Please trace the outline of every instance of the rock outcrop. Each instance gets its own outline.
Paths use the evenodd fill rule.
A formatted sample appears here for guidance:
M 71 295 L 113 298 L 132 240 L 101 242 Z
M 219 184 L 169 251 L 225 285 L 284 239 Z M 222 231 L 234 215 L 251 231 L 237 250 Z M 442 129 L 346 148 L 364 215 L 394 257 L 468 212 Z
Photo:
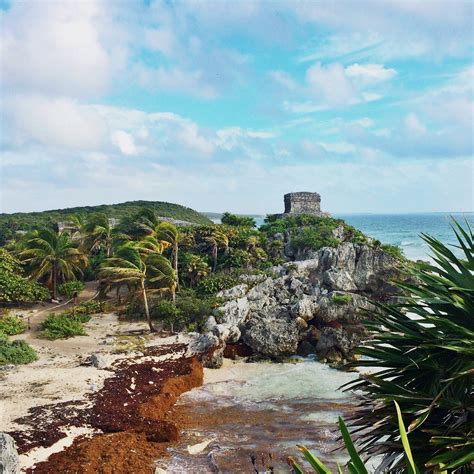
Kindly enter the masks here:
M 0 474 L 20 474 L 20 466 L 19 457 L 15 441 L 11 436 L 5 433 L 0 433 Z
M 370 300 L 386 301 L 398 291 L 390 281 L 401 275 L 399 261 L 381 249 L 367 245 L 346 242 L 335 248 L 324 248 L 298 258 L 306 258 L 272 268 L 268 275 L 245 276 L 244 283 L 218 294 L 224 301 L 218 314 L 210 317 L 206 325 L 207 334 L 199 336 L 198 345 L 205 345 L 205 365 L 211 367 L 221 366 L 225 343 L 244 343 L 257 355 L 276 358 L 297 353 L 310 353 L 313 347 L 319 359 L 336 362 L 351 358 L 364 333 L 361 321 L 368 312 L 377 310 Z

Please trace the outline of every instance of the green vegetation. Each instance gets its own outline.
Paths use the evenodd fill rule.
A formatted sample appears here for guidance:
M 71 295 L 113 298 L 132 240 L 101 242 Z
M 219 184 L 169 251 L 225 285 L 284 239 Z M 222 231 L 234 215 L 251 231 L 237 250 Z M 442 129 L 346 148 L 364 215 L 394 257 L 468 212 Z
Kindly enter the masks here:
M 197 294 L 203 296 L 209 296 L 214 295 L 223 290 L 228 289 L 238 284 L 238 280 L 235 276 L 225 273 L 220 274 L 212 275 L 204 279 L 197 285 L 196 290 Z
M 58 291 L 60 295 L 64 296 L 69 299 L 72 298 L 75 294 L 79 295 L 81 291 L 85 288 L 84 282 L 77 280 L 68 281 L 58 285 Z
M 15 335 L 23 333 L 27 329 L 27 324 L 23 320 L 16 316 L 7 313 L 0 316 L 0 333 L 11 336 L 11 335 Z
M 39 358 L 33 348 L 24 341 L 20 340 L 10 341 L 7 336 L 0 333 L 0 366 L 8 364 L 18 365 L 31 363 Z
M 0 248 L 0 303 L 5 304 L 31 303 L 37 301 L 44 301 L 50 298 L 49 291 L 43 286 L 31 281 L 23 275 L 24 271 L 23 266 L 19 260 L 12 255 L 4 248 Z
M 369 472 L 355 447 L 348 430 L 342 418 L 339 416 L 339 426 L 342 438 L 350 459 L 347 465 L 348 472 L 351 474 L 368 474 Z M 419 471 L 414 461 L 410 445 L 403 420 L 399 405 L 395 402 L 396 411 L 397 413 L 398 429 L 400 436 L 405 459 L 400 463 L 403 464 L 403 472 L 410 474 L 419 474 Z M 298 446 L 305 459 L 311 467 L 313 472 L 317 474 L 332 474 L 330 470 L 315 456 L 304 446 Z M 294 458 L 290 457 L 288 461 L 295 474 L 303 474 L 306 472 Z M 338 463 L 338 474 L 343 474 L 341 466 Z
M 91 319 L 91 315 L 99 313 L 103 311 L 105 306 L 103 302 L 92 300 L 83 302 L 75 306 L 70 309 L 64 311 L 60 314 L 70 317 L 74 318 L 78 320 L 83 323 L 87 322 Z
M 37 280 L 45 279 L 50 288 L 54 299 L 58 296 L 57 289 L 60 278 L 65 279 L 75 279 L 76 275 L 81 273 L 87 262 L 87 256 L 82 250 L 78 248 L 71 238 L 67 231 L 57 232 L 51 229 L 43 229 L 39 231 L 33 231 L 25 240 L 23 244 L 23 249 L 20 253 L 20 257 L 30 268 L 32 277 Z
M 369 241 L 363 233 L 351 226 L 347 224 L 341 219 L 336 219 L 326 216 L 319 217 L 302 214 L 303 215 L 290 216 L 282 217 L 278 215 L 274 215 L 268 216 L 264 225 L 260 227 L 260 231 L 270 237 L 280 234 L 289 234 L 292 248 L 296 251 L 314 250 L 318 250 L 323 247 L 336 247 L 341 241 L 341 236 L 346 241 L 358 243 L 368 243 Z
M 42 324 L 42 330 L 40 334 L 42 338 L 53 340 L 70 338 L 76 336 L 80 336 L 87 335 L 80 317 L 78 318 L 64 314 L 50 314 Z
M 466 220 L 465 228 L 454 222 L 453 229 L 464 258 L 457 258 L 448 247 L 435 238 L 423 234 L 423 239 L 430 246 L 436 265 L 409 266 L 415 284 L 399 284 L 411 295 L 403 303 L 395 305 L 379 305 L 380 313 L 373 314 L 367 325 L 372 334 L 359 351 L 365 358 L 357 362 L 357 366 L 380 367 L 384 369 L 347 385 L 347 389 L 362 391 L 361 407 L 353 421 L 361 433 L 362 451 L 368 455 L 383 453 L 389 469 L 402 471 L 402 453 L 396 432 L 397 420 L 391 409 L 391 401 L 397 401 L 409 422 L 408 431 L 416 464 L 430 470 L 463 473 L 471 472 L 474 455 L 474 400 L 472 396 L 474 349 L 474 234 Z M 360 431 L 364 426 L 368 431 Z
M 335 304 L 342 305 L 346 304 L 352 301 L 352 296 L 350 295 L 333 295 L 332 298 L 332 300 Z
M 238 216 L 234 214 L 228 213 L 230 212 L 225 212 L 222 216 L 221 220 L 222 224 L 231 226 L 244 227 L 250 227 L 252 228 L 256 226 L 256 222 L 253 217 L 245 216 Z
M 156 201 L 133 201 L 123 203 L 108 205 L 88 206 L 38 212 L 6 214 L 0 214 L 0 245 L 4 245 L 9 240 L 15 237 L 15 233 L 19 230 L 26 231 L 53 226 L 60 222 L 66 222 L 74 215 L 87 215 L 100 213 L 105 214 L 110 218 L 119 220 L 133 217 L 145 208 L 153 210 L 156 214 L 162 217 L 166 217 L 189 222 L 195 224 L 210 224 L 211 222 L 207 217 L 191 209 L 175 204 Z
M 179 293 L 175 304 L 167 300 L 161 300 L 151 309 L 152 318 L 162 321 L 170 327 L 171 333 L 176 330 L 201 331 L 208 317 L 215 312 L 219 304 L 219 300 L 213 297 L 197 297 L 195 293 L 191 290 L 186 290 Z

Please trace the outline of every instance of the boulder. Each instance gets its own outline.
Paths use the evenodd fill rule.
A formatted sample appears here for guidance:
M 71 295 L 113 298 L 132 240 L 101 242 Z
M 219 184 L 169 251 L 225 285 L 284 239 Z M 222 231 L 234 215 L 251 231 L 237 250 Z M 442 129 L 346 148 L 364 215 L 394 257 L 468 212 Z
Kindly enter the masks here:
M 20 466 L 19 457 L 15 441 L 11 436 L 5 433 L 0 433 L 0 474 L 20 474 Z
M 216 335 L 209 333 L 203 334 L 196 334 L 189 344 L 188 350 L 192 354 L 197 356 L 201 361 L 204 367 L 209 368 L 220 368 L 223 363 L 223 356 L 225 345 L 225 343 L 219 339 Z
M 278 357 L 284 355 L 290 355 L 295 353 L 299 342 L 299 330 L 294 320 L 286 312 L 277 307 L 271 310 L 254 317 L 247 322 L 243 330 L 243 340 L 255 353 L 266 356 L 273 357 Z
M 93 353 L 90 357 L 90 364 L 95 367 L 99 369 L 104 369 L 110 366 L 112 362 L 111 358 L 105 355 L 97 353 Z

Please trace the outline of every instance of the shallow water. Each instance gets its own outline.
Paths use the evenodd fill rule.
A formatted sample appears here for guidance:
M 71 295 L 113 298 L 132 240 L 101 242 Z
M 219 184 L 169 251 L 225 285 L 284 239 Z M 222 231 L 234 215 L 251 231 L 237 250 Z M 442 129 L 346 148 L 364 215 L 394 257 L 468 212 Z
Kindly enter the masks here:
M 330 452 L 339 446 L 338 438 L 337 417 L 348 415 L 355 405 L 351 394 L 337 390 L 341 385 L 357 377 L 357 373 L 348 373 L 335 370 L 308 359 L 298 363 L 261 363 L 249 364 L 242 362 L 232 363 L 223 369 L 207 371 L 204 385 L 183 395 L 178 402 L 179 410 L 183 411 L 191 421 L 184 431 L 182 441 L 171 449 L 171 458 L 161 466 L 169 472 L 214 472 L 235 473 L 269 472 L 291 472 L 286 462 L 288 456 L 300 457 L 296 445 L 304 444 L 331 466 L 337 461 L 344 462 L 346 456 L 341 452 L 336 453 Z M 211 441 L 200 453 L 189 454 L 188 447 L 205 441 Z

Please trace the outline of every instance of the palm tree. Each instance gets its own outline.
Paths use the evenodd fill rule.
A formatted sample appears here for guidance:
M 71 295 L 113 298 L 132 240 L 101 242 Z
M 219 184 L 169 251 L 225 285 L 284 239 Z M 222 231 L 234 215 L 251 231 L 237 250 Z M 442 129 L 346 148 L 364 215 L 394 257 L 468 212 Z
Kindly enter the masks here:
M 218 253 L 219 249 L 223 249 L 226 253 L 229 247 L 229 241 L 227 235 L 221 231 L 216 229 L 213 229 L 209 236 L 204 237 L 204 240 L 210 248 L 211 252 L 212 262 L 213 260 L 212 272 L 215 273 L 217 269 L 218 257 Z
M 150 253 L 145 259 L 147 266 L 147 278 L 153 291 L 161 291 L 166 290 L 171 293 L 173 303 L 176 302 L 177 278 L 177 274 L 169 260 L 159 253 Z
M 87 256 L 77 248 L 71 239 L 67 231 L 57 232 L 51 229 L 44 229 L 33 233 L 24 241 L 23 249 L 20 253 L 20 257 L 32 270 L 31 276 L 37 280 L 46 276 L 48 285 L 52 292 L 53 298 L 57 299 L 57 286 L 60 279 L 67 280 L 76 279 L 76 273 L 82 274 L 82 270 L 87 263 Z
M 116 251 L 114 257 L 108 259 L 103 263 L 99 272 L 99 278 L 105 282 L 107 290 L 113 287 L 119 287 L 126 284 L 130 289 L 138 290 L 141 294 L 143 300 L 146 318 L 148 324 L 151 332 L 156 331 L 151 320 L 148 303 L 146 284 L 147 272 L 147 267 L 136 245 L 132 242 L 127 242 L 119 247 Z
M 64 228 L 64 229 L 69 231 L 71 236 L 72 240 L 77 241 L 81 241 L 85 237 L 86 233 L 86 229 L 87 219 L 85 214 L 74 214 L 69 216 Z
M 203 257 L 195 254 L 185 253 L 183 258 L 181 259 L 181 263 L 182 275 L 183 273 L 189 277 L 189 285 L 191 288 L 197 283 L 199 279 L 208 276 L 210 269 L 209 265 Z
M 411 295 L 398 305 L 379 305 L 380 313 L 374 314 L 367 325 L 372 334 L 359 351 L 365 357 L 354 365 L 376 367 L 382 369 L 349 384 L 348 388 L 362 392 L 360 407 L 355 413 L 352 421 L 360 435 L 363 453 L 370 456 L 383 454 L 385 468 L 391 472 L 403 472 L 403 452 L 400 447 L 396 429 L 397 421 L 392 412 L 391 403 L 397 400 L 408 422 L 414 461 L 429 470 L 462 473 L 472 472 L 474 457 L 474 399 L 472 393 L 474 368 L 474 234 L 466 220 L 466 229 L 454 222 L 453 228 L 462 257 L 458 258 L 451 249 L 435 238 L 421 235 L 431 249 L 435 263 L 409 268 L 415 283 L 399 285 Z
M 138 226 L 146 235 L 154 238 L 163 245 L 163 250 L 167 248 L 171 248 L 171 257 L 173 268 L 178 276 L 178 251 L 180 235 L 175 225 L 167 221 L 163 221 L 151 208 L 144 208 L 138 215 L 136 219 L 138 223 Z
M 115 245 L 131 238 L 129 236 L 114 229 L 109 218 L 105 214 L 99 213 L 91 216 L 87 221 L 84 227 L 84 230 L 86 234 L 85 238 L 85 242 L 91 252 L 104 249 L 108 258 L 111 256 Z
M 162 243 L 166 247 L 171 247 L 171 259 L 173 268 L 176 274 L 176 278 L 178 281 L 178 262 L 179 240 L 180 236 L 176 226 L 169 222 L 163 221 L 157 226 L 155 228 L 154 234 L 156 239 Z

